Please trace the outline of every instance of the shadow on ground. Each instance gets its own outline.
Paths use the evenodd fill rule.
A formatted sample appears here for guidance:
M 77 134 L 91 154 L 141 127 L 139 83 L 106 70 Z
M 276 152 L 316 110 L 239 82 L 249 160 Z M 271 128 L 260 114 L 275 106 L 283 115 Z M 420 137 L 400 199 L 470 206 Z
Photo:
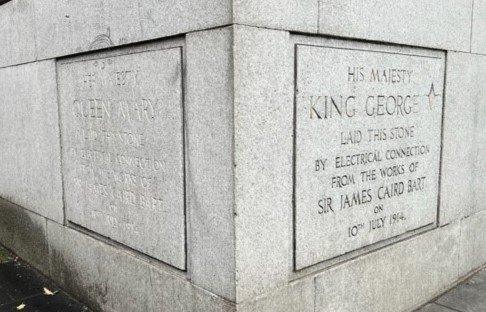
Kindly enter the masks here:
M 41 275 L 35 270 L 0 246 L 0 312 L 67 312 L 90 312 L 88 308 L 72 298 L 66 293 L 57 287 L 53 282 Z

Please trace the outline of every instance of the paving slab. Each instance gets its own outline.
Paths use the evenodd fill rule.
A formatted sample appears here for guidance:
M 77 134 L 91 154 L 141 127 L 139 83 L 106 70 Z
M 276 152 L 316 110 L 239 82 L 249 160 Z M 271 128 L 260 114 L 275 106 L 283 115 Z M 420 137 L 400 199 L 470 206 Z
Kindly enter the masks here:
M 87 307 L 78 302 L 72 298 L 55 285 L 52 281 L 43 276 L 25 263 L 0 246 L 0 312 L 14 311 L 31 312 L 67 312 L 90 311 Z
M 437 303 L 463 312 L 486 312 L 486 270 L 482 270 L 467 281 L 437 299 Z
M 430 303 L 415 312 L 449 312 L 453 311 L 460 312 L 486 312 L 486 269 L 483 269 L 464 282 L 438 298 L 433 302 Z
M 9 303 L 0 307 L 0 312 L 14 311 L 18 311 L 18 307 L 25 304 L 25 307 L 19 311 L 26 312 L 85 312 L 89 311 L 88 308 L 80 304 L 74 300 L 66 294 L 62 292 L 53 296 L 39 295 Z
M 15 300 L 18 300 L 36 295 L 42 293 L 44 287 L 52 291 L 58 291 L 59 289 L 55 287 L 52 283 L 40 276 L 30 268 L 18 261 L 11 261 L 0 264 L 0 285 L 4 288 L 5 292 Z

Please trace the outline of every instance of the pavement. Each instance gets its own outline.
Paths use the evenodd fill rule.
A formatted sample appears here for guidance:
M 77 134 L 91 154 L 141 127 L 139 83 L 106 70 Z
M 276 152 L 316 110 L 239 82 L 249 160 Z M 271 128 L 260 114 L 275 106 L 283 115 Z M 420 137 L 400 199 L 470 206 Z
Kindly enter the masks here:
M 51 281 L 39 273 L 27 264 L 16 257 L 0 246 L 0 312 L 91 312 L 88 308 L 74 299 L 58 287 Z
M 483 269 L 464 282 L 454 288 L 448 292 L 437 298 L 437 299 L 415 312 L 486 312 L 486 269 Z
M 91 312 L 88 307 L 75 300 L 68 294 L 55 285 L 52 281 L 43 276 L 27 264 L 10 253 L 0 246 L 0 312 Z M 415 312 L 486 312 L 486 269 L 483 269 L 467 280 Z

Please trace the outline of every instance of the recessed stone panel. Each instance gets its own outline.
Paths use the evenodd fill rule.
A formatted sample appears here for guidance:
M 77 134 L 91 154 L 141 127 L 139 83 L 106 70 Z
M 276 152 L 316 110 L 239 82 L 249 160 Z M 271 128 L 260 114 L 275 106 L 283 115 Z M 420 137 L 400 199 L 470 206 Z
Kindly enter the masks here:
M 159 47 L 151 49 L 118 51 L 61 61 L 58 66 L 63 155 L 63 169 L 67 218 L 71 222 L 181 269 L 185 269 L 185 221 L 182 66 L 182 47 Z
M 330 41 L 331 45 L 299 44 L 295 46 L 296 67 L 295 76 L 295 267 L 299 269 L 344 255 L 407 233 L 435 225 L 437 221 L 437 209 L 443 99 L 444 54 L 434 51 L 394 48 L 371 45 L 346 43 L 341 41 Z

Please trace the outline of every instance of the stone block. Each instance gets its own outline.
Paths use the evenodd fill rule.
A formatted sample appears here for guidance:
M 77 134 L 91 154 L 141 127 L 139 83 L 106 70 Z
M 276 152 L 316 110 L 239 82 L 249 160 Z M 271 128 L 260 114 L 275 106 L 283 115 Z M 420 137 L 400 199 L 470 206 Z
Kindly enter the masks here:
M 0 196 L 23 207 L 57 222 L 63 222 L 63 212 L 59 128 L 55 65 L 54 61 L 44 61 L 0 69 L 0 97 L 2 101 L 0 108 L 0 158 L 2 162 L 0 169 Z
M 458 279 L 457 262 L 459 255 L 459 223 L 455 223 L 374 252 L 330 269 L 316 276 L 315 280 L 316 286 L 316 299 L 315 303 L 316 311 L 359 311 L 363 312 L 370 311 L 408 311 L 426 302 L 446 289 Z
M 293 115 L 292 108 L 292 61 L 289 49 L 289 36 L 288 32 L 242 26 L 236 25 L 234 31 L 234 105 L 235 145 L 234 149 L 235 165 L 235 215 L 236 296 L 237 302 L 246 300 L 287 282 L 288 275 L 291 267 L 292 243 L 291 233 L 292 225 L 292 138 Z
M 234 22 L 251 26 L 273 28 L 343 37 L 389 42 L 410 45 L 470 52 L 470 32 L 472 5 L 472 0 L 449 0 L 445 1 L 437 0 L 404 0 L 394 1 L 392 6 L 388 1 L 362 0 L 358 1 L 348 0 L 341 1 L 331 0 L 281 0 L 263 1 L 251 0 L 247 1 L 237 0 L 234 4 Z
M 2 44 L 0 51 L 0 67 L 33 61 L 36 57 L 35 32 L 35 23 L 33 2 L 28 0 L 14 0 L 2 5 L 0 9 L 0 41 Z
M 58 63 L 61 130 L 66 209 L 66 217 L 69 221 L 126 245 L 183 270 L 185 269 L 185 173 L 183 110 L 183 71 L 182 67 L 183 41 L 169 41 L 161 44 L 90 55 L 86 57 L 66 59 Z
M 66 227 L 49 221 L 47 227 L 51 259 L 50 275 L 61 287 L 86 303 L 93 309 L 103 311 L 120 311 L 129 306 L 134 311 L 147 311 L 149 304 L 150 271 L 148 267 L 127 254 L 123 252 Z
M 474 0 L 473 17 L 472 25 L 471 52 L 475 53 L 486 54 L 486 2 L 485 0 Z
M 188 262 L 191 279 L 195 284 L 231 300 L 235 300 L 234 211 L 234 181 L 233 138 L 234 132 L 233 113 L 232 44 L 233 32 L 232 27 L 189 33 L 186 38 L 187 52 L 186 126 L 187 134 L 187 161 L 188 241 Z
M 317 33 L 319 25 L 319 1 L 311 0 L 273 0 L 269 1 L 249 0 L 233 0 L 234 14 L 234 22 L 240 24 L 259 27 L 265 27 L 303 32 Z
M 436 225 L 438 195 L 445 54 L 417 49 L 394 48 L 383 46 L 295 36 L 295 124 L 294 133 L 295 259 L 295 266 L 298 270 L 428 226 Z
M 460 224 L 456 222 L 435 230 L 414 237 L 321 271 L 312 274 L 294 275 L 295 280 L 282 287 L 278 287 L 253 299 L 237 303 L 237 311 L 257 311 L 261 312 L 284 311 L 411 311 L 451 287 L 458 279 L 458 271 L 457 262 L 460 256 Z
M 261 312 L 271 312 L 275 311 L 284 312 L 293 312 L 297 311 L 302 312 L 312 312 L 316 311 L 314 308 L 314 279 L 307 277 L 300 280 L 298 280 L 264 295 L 258 297 L 254 299 L 238 304 L 237 309 L 238 312 L 252 312 L 256 311 Z
M 229 24 L 231 20 L 231 5 L 229 0 L 216 0 L 202 1 L 196 0 L 184 1 L 172 0 L 168 1 L 148 0 L 139 0 L 135 1 L 125 0 L 101 0 L 73 1 L 65 0 L 53 2 L 46 0 L 35 0 L 34 2 L 37 25 L 36 30 L 37 52 L 40 59 L 55 57 L 114 46 L 186 33 L 192 31 Z
M 440 220 L 441 224 L 445 224 L 454 220 L 458 220 L 470 214 L 477 209 L 474 197 L 475 177 L 481 177 L 476 174 L 477 160 L 478 143 L 476 138 L 480 138 L 481 127 L 478 128 L 478 112 L 485 102 L 480 95 L 483 89 L 481 82 L 485 79 L 481 77 L 486 73 L 485 57 L 462 53 L 449 52 L 447 62 L 448 70 L 447 75 L 446 98 L 444 113 L 443 136 L 443 147 L 442 166 Z
M 97 311 L 237 312 L 408 311 L 425 303 L 486 262 L 486 237 L 483 230 L 486 219 L 486 147 L 485 62 L 482 24 L 484 0 L 353 0 L 187 0 L 86 0 L 82 1 L 12 0 L 0 6 L 0 25 L 5 49 L 0 52 L 0 199 L 0 242 L 55 279 L 65 289 Z M 438 304 L 429 304 L 422 311 L 440 311 Z M 398 158 L 386 158 L 394 151 Z M 372 164 L 365 156 L 375 157 Z
M 15 252 L 15 254 L 47 275 L 49 271 L 49 266 L 50 262 L 46 226 L 46 219 L 23 208 L 2 199 L 0 199 L 0 244 Z
M 235 312 L 236 308 L 234 303 L 225 300 L 215 294 L 193 285 L 177 277 L 166 274 L 152 267 L 151 272 L 151 280 L 152 282 L 150 306 L 149 311 L 199 312 Z
M 229 312 L 233 311 L 233 305 L 219 297 L 204 291 L 191 285 L 184 275 L 169 267 L 159 264 L 153 264 L 141 259 L 126 251 L 92 238 L 72 229 L 49 221 L 47 225 L 52 263 L 50 275 L 65 289 L 87 304 L 93 309 L 103 311 L 124 311 L 129 307 L 131 311 L 156 311 L 179 312 L 200 311 Z
M 476 68 L 475 74 L 473 78 L 474 86 L 473 98 L 472 99 L 476 109 L 476 121 L 475 140 L 474 145 L 477 149 L 476 156 L 473 160 L 475 165 L 474 172 L 474 199 L 475 199 L 473 212 L 476 212 L 486 210 L 486 125 L 486 72 L 486 56 L 477 56 L 475 60 Z
M 412 0 L 402 0 L 394 1 L 392 5 L 388 0 L 362 0 L 358 1 L 350 0 L 337 1 L 333 0 L 320 0 L 319 33 L 338 36 L 388 42 L 450 50 L 463 51 L 469 52 L 470 48 L 470 28 L 471 22 L 472 0 Z
M 486 221 L 486 211 L 481 211 L 470 216 L 464 219 L 460 222 L 461 226 L 460 239 L 460 252 L 458 265 L 461 276 L 464 276 L 474 270 L 486 264 L 486 235 L 483 229 L 483 226 Z

